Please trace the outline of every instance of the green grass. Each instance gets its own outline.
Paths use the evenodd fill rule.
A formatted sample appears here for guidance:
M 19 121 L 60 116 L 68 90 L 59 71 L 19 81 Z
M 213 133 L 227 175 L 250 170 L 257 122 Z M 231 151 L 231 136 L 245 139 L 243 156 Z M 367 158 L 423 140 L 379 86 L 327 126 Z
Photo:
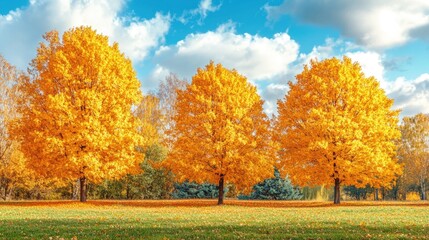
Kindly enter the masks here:
M 214 201 L 204 200 L 186 201 L 91 201 L 84 204 L 67 201 L 61 202 L 0 202 L 0 239 L 291 239 L 365 239 L 369 238 L 380 239 L 429 239 L 429 206 L 427 202 L 423 204 L 407 203 L 346 203 L 336 207 L 329 203 L 303 202 L 226 201 L 226 206 L 216 206 Z

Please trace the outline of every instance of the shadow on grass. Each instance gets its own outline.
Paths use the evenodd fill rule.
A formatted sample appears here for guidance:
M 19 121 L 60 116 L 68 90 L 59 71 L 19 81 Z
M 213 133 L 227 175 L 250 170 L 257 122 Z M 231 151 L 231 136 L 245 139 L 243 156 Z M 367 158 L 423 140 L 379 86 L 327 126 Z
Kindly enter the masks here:
M 370 227 L 343 223 L 339 225 L 334 222 L 319 222 L 317 226 L 289 224 L 281 224 L 275 223 L 268 225 L 259 225 L 255 223 L 248 225 L 230 225 L 223 223 L 209 225 L 183 221 L 161 221 L 139 222 L 128 219 L 124 220 L 111 220 L 103 221 L 88 219 L 81 220 L 67 219 L 50 220 L 42 219 L 18 219 L 0 222 L 0 239 L 112 239 L 297 239 L 315 239 L 319 238 L 326 239 L 345 239 L 382 238 L 392 239 L 427 238 L 426 230 L 420 226 L 394 227 L 382 226 Z

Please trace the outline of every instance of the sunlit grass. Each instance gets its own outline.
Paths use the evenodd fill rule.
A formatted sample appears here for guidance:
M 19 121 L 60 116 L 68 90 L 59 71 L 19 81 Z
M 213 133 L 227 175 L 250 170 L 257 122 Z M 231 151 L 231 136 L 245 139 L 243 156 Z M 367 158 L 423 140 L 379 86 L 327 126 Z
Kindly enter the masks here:
M 240 201 L 227 200 L 225 206 L 216 206 L 215 200 L 185 200 L 179 201 L 167 200 L 165 201 L 90 201 L 84 204 L 70 201 L 34 202 L 8 202 L 0 203 L 0 239 L 149 239 L 287 239 L 291 238 L 316 239 L 360 239 L 365 238 L 388 239 L 429 239 L 429 206 L 427 202 L 345 202 L 339 207 L 327 202 L 316 202 L 294 201 L 290 202 Z

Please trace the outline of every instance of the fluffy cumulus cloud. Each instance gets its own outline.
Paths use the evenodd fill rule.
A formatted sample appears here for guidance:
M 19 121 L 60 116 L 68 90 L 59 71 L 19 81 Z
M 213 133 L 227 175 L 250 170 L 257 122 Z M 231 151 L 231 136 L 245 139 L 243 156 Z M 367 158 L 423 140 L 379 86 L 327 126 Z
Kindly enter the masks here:
M 275 115 L 277 112 L 277 101 L 281 99 L 282 100 L 284 100 L 285 94 L 289 91 L 289 87 L 287 84 L 271 83 L 262 91 L 262 96 L 265 102 L 264 103 L 264 110 L 266 114 L 271 115 Z
M 344 55 L 350 57 L 353 61 L 357 61 L 361 65 L 363 73 L 367 76 L 374 76 L 381 82 L 382 86 L 388 86 L 384 79 L 383 56 L 375 52 L 367 51 L 362 51 L 351 43 L 340 40 L 336 40 L 329 38 L 325 40 L 324 45 L 315 46 L 309 53 L 300 53 L 296 60 L 289 64 L 288 70 L 281 75 L 272 80 L 268 85 L 260 90 L 262 95 L 265 100 L 265 111 L 269 114 L 276 114 L 277 110 L 276 109 L 277 106 L 276 101 L 279 99 L 283 99 L 289 88 L 287 82 L 291 81 L 294 82 L 296 75 L 302 72 L 304 65 L 309 65 L 311 60 L 316 60 L 320 61 L 329 58 L 335 57 L 340 58 Z
M 380 54 L 375 52 L 367 51 L 357 51 L 355 52 L 350 52 L 346 53 L 346 56 L 350 57 L 353 61 L 355 61 L 359 62 L 360 66 L 361 66 L 362 70 L 367 77 L 372 76 L 376 78 L 376 79 L 380 81 L 382 87 L 387 87 L 387 84 L 384 78 L 384 73 L 383 56 Z
M 418 113 L 429 113 L 429 74 L 425 73 L 416 78 L 412 80 L 408 80 L 402 77 L 397 78 L 395 81 L 390 82 L 386 90 L 389 97 L 393 98 L 395 102 L 394 105 L 396 109 L 402 109 L 401 116 L 410 116 L 414 115 Z
M 305 64 L 309 64 L 311 59 L 315 59 L 322 60 L 328 58 L 334 57 L 341 58 L 344 54 L 361 65 L 363 73 L 367 76 L 374 76 L 380 82 L 380 86 L 384 89 L 388 97 L 394 100 L 394 109 L 402 109 L 401 117 L 414 115 L 418 113 L 429 113 L 429 74 L 425 73 L 415 79 L 407 79 L 400 77 L 393 79 L 386 79 L 385 74 L 387 70 L 385 65 L 387 61 L 384 55 L 373 51 L 364 51 L 353 46 L 349 43 L 339 40 L 327 39 L 324 45 L 314 47 L 310 53 L 301 53 L 297 59 L 289 65 L 288 71 L 265 87 L 260 89 L 261 94 L 265 100 L 265 111 L 270 114 L 276 114 L 276 103 L 277 99 L 283 99 L 289 88 L 287 84 L 288 81 L 294 81 L 294 77 L 302 71 Z
M 170 71 L 176 73 L 189 79 L 196 71 L 197 67 L 204 67 L 211 59 L 216 63 L 221 63 L 226 67 L 235 69 L 252 81 L 270 79 L 278 75 L 285 73 L 288 69 L 288 65 L 296 59 L 298 55 L 298 44 L 286 33 L 277 33 L 271 38 L 262 37 L 257 35 L 243 34 L 236 34 L 234 24 L 229 22 L 220 26 L 214 31 L 209 31 L 205 33 L 190 34 L 184 39 L 171 46 L 162 46 L 156 53 L 154 59 L 158 63 L 157 72 L 164 73 Z
M 90 26 L 97 30 L 98 32 L 109 36 L 110 40 L 118 42 L 122 51 L 134 61 L 142 61 L 151 49 L 156 47 L 163 42 L 164 38 L 170 27 L 170 17 L 159 14 L 157 14 L 151 19 L 142 19 L 129 17 L 125 17 L 120 15 L 126 4 L 126 0 L 31 0 L 29 6 L 23 8 L 14 10 L 5 15 L 0 15 L 0 53 L 13 64 L 21 68 L 25 68 L 30 61 L 35 55 L 38 42 L 42 41 L 42 36 L 45 32 L 55 29 L 61 32 L 80 25 Z
M 359 44 L 376 49 L 392 47 L 403 44 L 414 38 L 420 38 L 429 40 L 429 1 L 425 0 L 397 0 L 385 1 L 363 0 L 358 1 L 350 0 L 327 0 L 323 1 L 315 0 L 285 0 L 280 6 L 274 6 L 266 5 L 265 8 L 268 14 L 267 18 L 274 21 L 284 14 L 288 14 L 308 23 L 327 26 L 331 26 L 339 28 L 343 35 L 347 37 L 354 38 Z
M 345 54 L 353 60 L 359 62 L 362 68 L 362 71 L 368 76 L 373 76 L 380 81 L 380 85 L 385 91 L 389 98 L 394 99 L 394 109 L 401 109 L 401 116 L 411 116 L 420 113 L 429 113 L 429 74 L 425 73 L 414 79 L 406 79 L 403 77 L 399 77 L 395 79 L 386 79 L 384 75 L 386 71 L 386 62 L 383 55 L 369 51 L 365 52 L 361 51 L 351 52 Z

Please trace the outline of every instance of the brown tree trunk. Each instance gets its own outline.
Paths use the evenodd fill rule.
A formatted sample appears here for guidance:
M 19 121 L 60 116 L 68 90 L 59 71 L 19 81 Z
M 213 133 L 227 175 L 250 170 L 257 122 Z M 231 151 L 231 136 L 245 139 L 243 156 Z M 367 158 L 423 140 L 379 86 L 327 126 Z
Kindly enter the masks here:
M 224 175 L 222 174 L 220 175 L 219 184 L 219 188 L 218 201 L 218 205 L 223 205 L 224 195 Z
M 128 183 L 127 182 L 126 189 L 126 198 L 127 200 L 130 199 L 130 187 Z
M 421 200 L 427 200 L 426 193 L 426 186 L 425 182 L 422 182 L 421 185 Z
M 340 204 L 340 180 L 337 178 L 335 178 L 334 196 L 334 204 Z
M 82 176 L 80 179 L 80 202 L 86 202 L 87 198 L 86 193 L 86 180 L 85 176 Z
M 377 189 L 379 188 L 375 189 L 374 198 L 375 201 L 378 201 L 379 199 L 379 189 Z
M 78 178 L 73 184 L 72 182 L 73 188 L 72 199 L 75 200 L 77 200 L 79 198 L 80 186 L 80 178 Z

